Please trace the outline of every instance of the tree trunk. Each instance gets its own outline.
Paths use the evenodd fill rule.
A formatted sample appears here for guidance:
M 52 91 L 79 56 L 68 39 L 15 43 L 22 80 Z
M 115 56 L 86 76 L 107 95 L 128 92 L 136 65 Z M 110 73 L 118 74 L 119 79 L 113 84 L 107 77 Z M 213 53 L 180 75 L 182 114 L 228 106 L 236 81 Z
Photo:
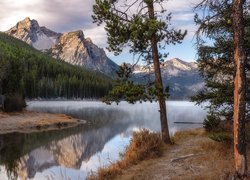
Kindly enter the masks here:
M 235 178 L 243 179 L 247 179 L 247 166 L 246 151 L 245 128 L 245 122 L 246 100 L 246 76 L 245 69 L 246 57 L 244 47 L 244 27 L 243 10 L 243 6 L 244 0 L 233 0 L 233 21 L 234 43 L 234 60 L 235 66 L 234 89 L 234 117 L 233 115 L 234 121 L 234 147 L 235 169 Z
M 152 55 L 154 66 L 155 73 L 156 79 L 156 86 L 158 94 L 158 98 L 160 110 L 160 117 L 161 125 L 162 139 L 164 143 L 168 144 L 172 143 L 171 142 L 169 134 L 169 131 L 167 118 L 166 105 L 164 93 L 160 67 L 159 57 L 158 50 L 156 35 L 155 33 L 154 33 L 151 38 Z M 153 1 L 149 3 L 148 2 L 148 6 L 149 18 L 153 20 L 154 18 L 155 20 L 154 12 L 154 8 Z

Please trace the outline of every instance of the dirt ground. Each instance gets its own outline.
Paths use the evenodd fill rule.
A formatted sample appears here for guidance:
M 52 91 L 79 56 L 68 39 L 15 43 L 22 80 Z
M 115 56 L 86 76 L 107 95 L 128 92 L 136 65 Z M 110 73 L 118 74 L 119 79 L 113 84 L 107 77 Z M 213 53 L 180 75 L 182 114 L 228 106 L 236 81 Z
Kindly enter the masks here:
M 74 126 L 78 124 L 85 123 L 85 121 L 75 119 L 69 116 L 61 114 L 51 114 L 47 113 L 37 112 L 25 111 L 25 110 L 21 112 L 9 113 L 0 112 L 0 134 L 3 134 L 13 132 L 29 132 L 45 130 L 51 130 L 60 128 L 64 128 Z
M 207 137 L 207 136 L 203 129 L 199 129 L 194 131 L 182 132 L 176 135 L 174 140 L 176 144 L 169 146 L 165 147 L 164 155 L 160 158 L 143 161 L 136 165 L 132 166 L 125 170 L 123 170 L 122 175 L 116 177 L 117 180 L 161 180 L 165 179 L 178 180 L 207 180 L 211 179 L 215 180 L 220 179 L 231 179 L 234 171 L 234 167 L 233 150 L 232 145 L 218 142 L 214 141 Z M 250 167 L 250 161 L 248 161 L 248 167 Z M 248 149 L 248 158 L 250 154 Z

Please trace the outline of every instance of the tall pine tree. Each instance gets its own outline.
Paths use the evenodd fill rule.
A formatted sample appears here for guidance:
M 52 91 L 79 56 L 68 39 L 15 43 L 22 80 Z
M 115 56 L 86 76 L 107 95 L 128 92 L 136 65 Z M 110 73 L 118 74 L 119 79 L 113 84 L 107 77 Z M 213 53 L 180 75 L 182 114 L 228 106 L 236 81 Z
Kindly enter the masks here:
M 155 90 L 160 109 L 160 115 L 162 135 L 162 140 L 166 143 L 171 143 L 169 134 L 166 111 L 165 95 L 163 87 L 160 66 L 160 61 L 162 57 L 159 52 L 159 48 L 162 47 L 160 43 L 171 44 L 179 43 L 185 36 L 186 32 L 183 33 L 179 30 L 169 29 L 169 23 L 171 16 L 169 13 L 164 20 L 163 17 L 166 11 L 163 6 L 166 1 L 162 0 L 136 0 L 130 1 L 126 0 L 122 2 L 117 0 L 95 0 L 96 4 L 93 7 L 94 14 L 93 17 L 95 23 L 99 24 L 105 23 L 105 28 L 108 35 L 109 50 L 113 51 L 116 55 L 123 51 L 123 47 L 129 47 L 131 53 L 137 54 L 150 64 L 153 63 L 156 78 L 155 85 Z M 131 93 L 126 94 L 134 96 L 141 89 L 138 85 L 136 88 L 127 88 Z M 140 96 L 134 100 L 140 100 Z M 132 82 L 127 84 L 133 86 Z M 115 92 L 121 94 L 119 90 Z M 124 89 L 122 85 L 120 90 Z
M 234 62 L 233 31 L 232 27 L 233 23 L 232 14 L 232 5 L 231 1 L 226 0 L 215 3 L 209 2 L 205 4 L 201 4 L 195 8 L 198 12 L 206 9 L 206 16 L 202 17 L 196 14 L 195 21 L 199 28 L 197 36 L 198 40 L 198 64 L 199 70 L 205 81 L 205 88 L 191 99 L 199 104 L 205 102 L 209 102 L 208 107 L 210 111 L 209 115 L 218 116 L 225 116 L 227 120 L 233 120 L 233 108 L 234 98 L 233 94 L 234 82 L 233 80 L 234 76 Z M 244 40 L 245 50 L 247 60 L 246 69 L 246 73 L 249 74 L 250 72 L 250 31 L 248 30 L 245 34 Z M 246 29 L 250 29 L 250 14 L 246 10 L 245 14 L 246 20 Z M 247 102 L 250 102 L 250 88 L 247 89 Z M 210 43 L 205 43 L 204 39 L 200 38 L 205 36 Z M 250 82 L 250 75 L 247 79 L 248 85 Z M 250 108 L 250 103 L 246 105 Z
M 247 7 L 245 0 L 224 0 L 220 1 L 212 0 L 203 0 L 197 7 L 197 9 L 202 9 L 205 15 L 200 20 L 198 15 L 194 18 L 199 26 L 199 37 L 202 33 L 213 41 L 213 45 L 207 46 L 209 45 L 199 44 L 199 67 L 206 81 L 206 89 L 195 97 L 193 99 L 199 102 L 209 100 L 211 113 L 218 112 L 216 113 L 226 115 L 229 120 L 233 117 L 234 125 L 234 148 L 235 170 L 235 179 L 247 179 L 247 169 L 246 148 L 245 129 L 246 107 L 248 100 L 246 97 L 247 92 L 246 74 L 249 74 L 249 38 L 249 12 L 246 8 L 244 12 L 244 5 Z

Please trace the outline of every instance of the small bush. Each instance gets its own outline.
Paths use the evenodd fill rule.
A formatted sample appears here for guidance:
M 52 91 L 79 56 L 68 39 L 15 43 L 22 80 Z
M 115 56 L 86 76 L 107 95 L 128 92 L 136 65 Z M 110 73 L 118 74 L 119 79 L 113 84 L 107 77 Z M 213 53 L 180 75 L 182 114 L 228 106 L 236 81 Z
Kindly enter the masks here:
M 217 129 L 220 123 L 220 118 L 214 115 L 215 114 L 209 114 L 211 115 L 206 115 L 208 116 L 204 119 L 203 126 L 207 131 L 212 131 Z
M 230 145 L 231 143 L 232 145 L 233 139 L 233 135 L 231 134 L 220 132 L 222 133 L 214 133 L 210 135 L 209 134 L 209 138 L 215 141 L 225 143 Z
M 146 159 L 158 157 L 162 155 L 163 154 L 163 150 L 164 144 L 159 133 L 150 132 L 149 130 L 144 129 L 142 130 L 134 133 L 129 146 L 126 149 L 124 153 L 121 160 L 115 163 L 108 167 L 100 168 L 96 174 L 94 174 L 90 175 L 87 179 L 91 180 L 95 179 L 102 180 L 107 180 L 114 179 L 116 175 L 121 174 L 122 170 L 130 166 L 130 165 L 138 163 L 138 162 Z
M 141 161 L 148 158 L 152 158 L 161 156 L 163 152 L 163 143 L 161 139 L 161 137 L 159 133 L 155 133 L 148 131 L 150 130 L 143 129 L 142 131 L 136 132 L 133 134 L 133 138 L 131 140 L 130 144 L 126 150 L 124 154 L 124 158 L 133 163 L 137 161 Z
M 9 94 L 5 95 L 4 107 L 4 111 L 9 112 L 17 111 L 21 111 L 25 106 L 26 108 L 26 104 L 24 98 L 23 99 L 22 95 L 18 94 Z

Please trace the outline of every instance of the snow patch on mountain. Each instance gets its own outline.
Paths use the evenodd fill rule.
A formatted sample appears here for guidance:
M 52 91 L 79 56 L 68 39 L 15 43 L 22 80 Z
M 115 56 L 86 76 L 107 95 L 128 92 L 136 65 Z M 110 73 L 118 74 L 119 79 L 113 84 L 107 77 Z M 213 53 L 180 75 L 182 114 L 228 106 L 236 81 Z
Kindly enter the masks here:
M 55 45 L 56 41 L 57 38 L 55 37 L 48 37 L 43 33 L 39 33 L 37 36 L 37 40 L 34 42 L 32 44 L 33 47 L 39 50 L 44 50 L 49 49 L 53 47 Z

